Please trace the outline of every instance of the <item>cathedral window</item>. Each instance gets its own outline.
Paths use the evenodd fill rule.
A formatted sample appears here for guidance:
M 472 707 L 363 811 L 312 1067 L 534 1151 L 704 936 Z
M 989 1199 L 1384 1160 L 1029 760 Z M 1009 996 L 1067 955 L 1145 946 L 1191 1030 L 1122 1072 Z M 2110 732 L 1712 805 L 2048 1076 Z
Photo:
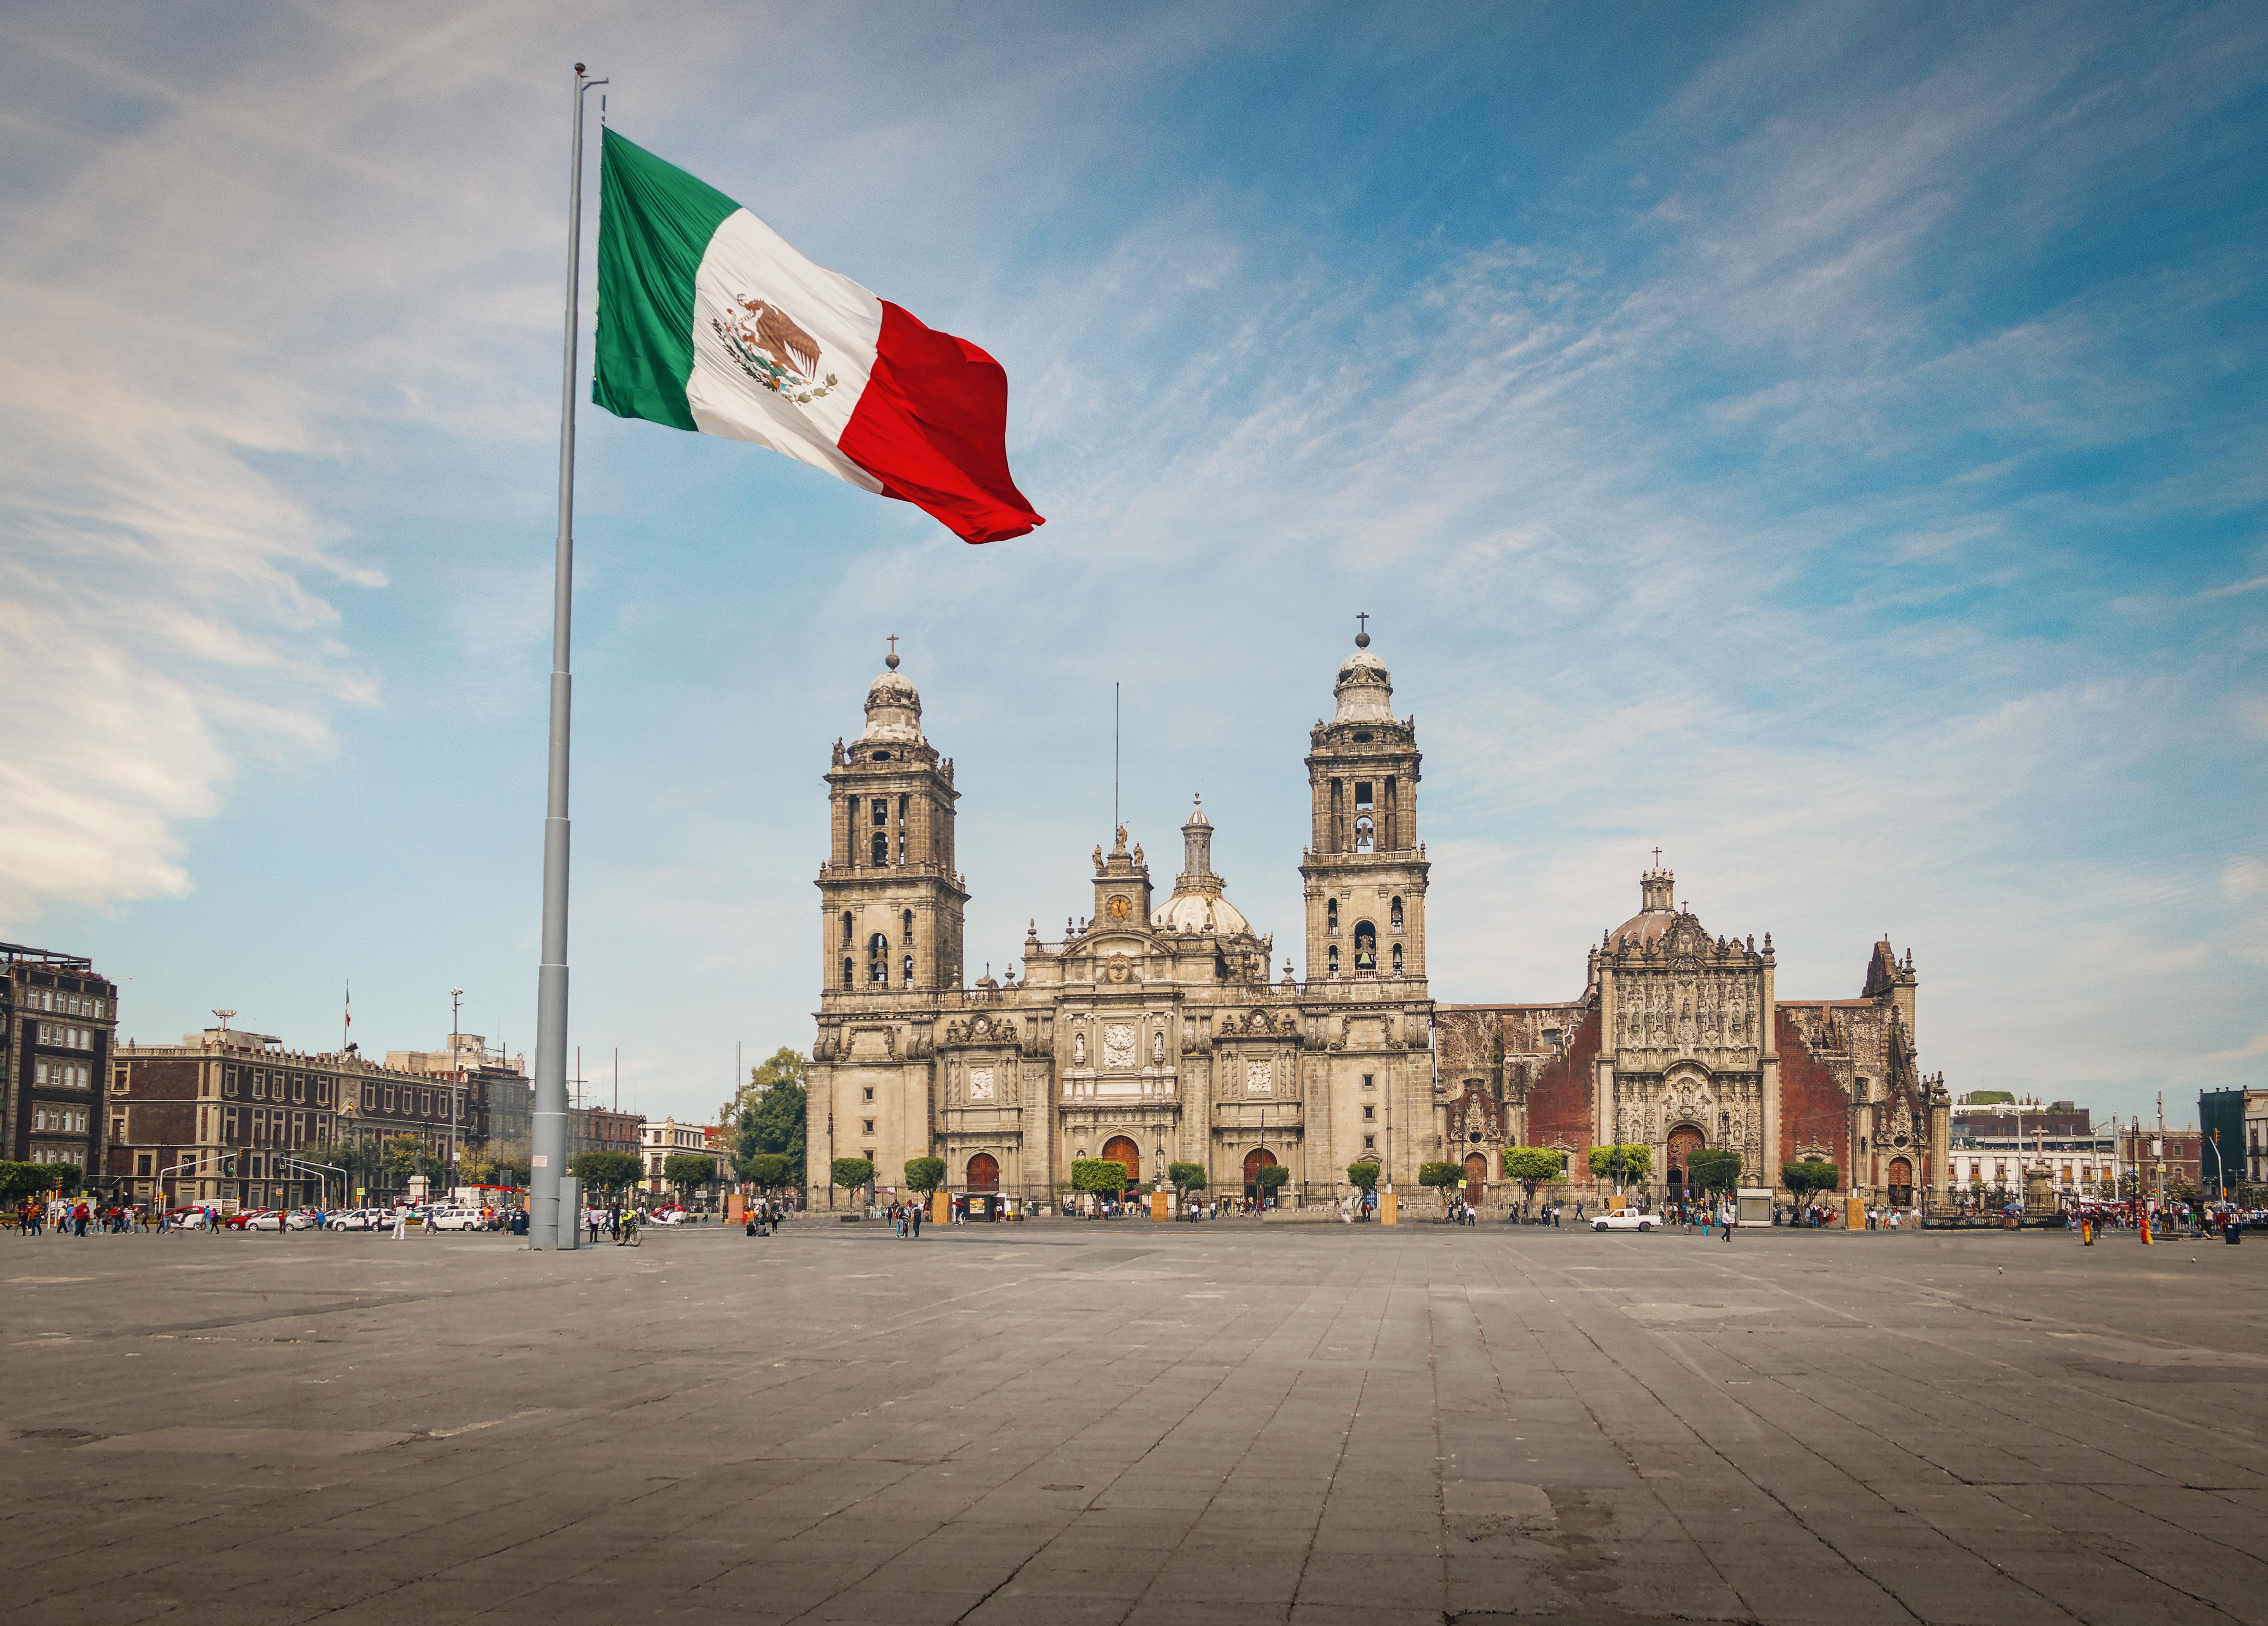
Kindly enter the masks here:
M 843 988 L 847 990 L 854 987 L 854 962 L 851 957 L 846 956 L 843 959 L 841 974 Z
M 902 944 L 909 949 L 913 942 L 914 925 L 914 915 L 911 909 L 903 911 L 902 918 Z
M 1362 1087 L 1366 1089 L 1374 1087 L 1374 1075 L 1365 1073 L 1362 1077 Z
M 1338 947 L 1335 943 L 1328 946 L 1328 970 L 1330 975 L 1336 975 L 1340 968 L 1340 958 Z
M 1366 1103 L 1363 1107 L 1363 1115 L 1366 1121 L 1373 1120 L 1375 1114 L 1374 1105 Z
M 1338 912 L 1339 906 L 1336 899 L 1327 901 L 1326 918 L 1327 931 L 1333 935 L 1336 934 L 1339 929 Z
M 1373 820 L 1366 814 L 1357 818 L 1355 828 L 1355 850 L 1358 853 L 1373 851 L 1374 848 Z
M 1229 980 L 1229 968 L 1224 953 L 1217 949 L 1215 955 L 1215 973 L 1218 981 L 1226 982 Z
M 869 978 L 871 982 L 886 986 L 888 979 L 888 941 L 885 934 L 876 933 L 869 943 Z
M 872 823 L 875 828 L 887 828 L 888 817 L 888 803 L 886 798 L 874 798 L 872 802 Z
M 1371 808 L 1373 804 L 1373 788 L 1370 782 L 1357 782 L 1354 793 L 1354 805 L 1359 811 Z
M 1391 945 L 1391 963 L 1394 973 L 1398 975 L 1403 971 L 1403 945 L 1398 942 Z
M 854 926 L 852 912 L 845 910 L 841 916 L 842 942 L 844 946 L 850 946 L 854 940 Z
M 1366 919 L 1357 923 L 1354 929 L 1354 968 L 1359 972 L 1374 972 L 1376 968 L 1376 935 L 1374 924 Z
M 914 985 L 915 971 L 914 956 L 908 954 L 903 957 L 903 985 L 909 989 Z
M 1389 922 L 1391 931 L 1397 934 L 1403 931 L 1404 927 L 1404 911 L 1403 899 L 1396 897 L 1390 901 Z
M 874 1098 L 874 1092 L 873 1086 L 865 1086 L 863 1093 L 863 1100 L 870 1103 Z

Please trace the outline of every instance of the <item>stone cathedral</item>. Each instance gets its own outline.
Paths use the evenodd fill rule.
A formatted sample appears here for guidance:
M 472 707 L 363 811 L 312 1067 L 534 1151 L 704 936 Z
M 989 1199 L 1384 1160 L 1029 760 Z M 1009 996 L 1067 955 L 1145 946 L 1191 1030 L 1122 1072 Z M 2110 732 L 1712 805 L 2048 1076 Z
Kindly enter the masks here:
M 1305 980 L 1229 900 L 1210 857 L 1213 828 L 1200 800 L 1183 824 L 1179 872 L 1160 900 L 1143 847 L 1122 827 L 1090 856 L 1089 895 L 1052 942 L 1028 929 L 1020 975 L 963 982 L 963 910 L 970 894 L 954 863 L 954 765 L 926 739 L 919 696 L 894 651 L 867 692 L 864 732 L 833 749 L 829 853 L 819 873 L 823 986 L 809 1078 L 807 1148 L 814 1205 L 836 1201 L 826 1174 L 834 1158 L 871 1158 L 887 1188 L 913 1157 L 941 1157 L 950 1188 L 1055 1203 L 1077 1158 L 1112 1158 L 1145 1184 L 1177 1160 L 1203 1165 L 1214 1196 L 1255 1191 L 1260 1167 L 1285 1166 L 1293 1201 L 1345 1196 L 1347 1164 L 1375 1160 L 1398 1190 L 1415 1195 L 1421 1163 L 1456 1162 L 1477 1201 L 1508 1199 L 1500 1153 L 1515 1144 L 1565 1149 L 1575 1189 L 1587 1188 L 1589 1146 L 1620 1140 L 1653 1146 L 1656 1192 L 1677 1186 L 1690 1150 L 1729 1145 L 1771 1184 L 1783 1160 L 1813 1154 L 1837 1161 L 1859 1195 L 1904 1201 L 1945 1167 L 1945 1090 L 1915 1066 L 1913 965 L 1878 942 L 1857 999 L 1789 1001 L 1777 997 L 1771 944 L 1712 936 L 1672 899 L 1674 877 L 1658 865 L 1641 879 L 1641 911 L 1589 950 L 1583 995 L 1556 1004 L 1435 1005 L 1427 989 L 1425 925 L 1430 868 L 1418 820 L 1420 761 L 1414 721 L 1394 717 L 1389 673 L 1362 634 L 1335 676 L 1332 715 L 1309 732 L 1310 828 L 1302 856 Z

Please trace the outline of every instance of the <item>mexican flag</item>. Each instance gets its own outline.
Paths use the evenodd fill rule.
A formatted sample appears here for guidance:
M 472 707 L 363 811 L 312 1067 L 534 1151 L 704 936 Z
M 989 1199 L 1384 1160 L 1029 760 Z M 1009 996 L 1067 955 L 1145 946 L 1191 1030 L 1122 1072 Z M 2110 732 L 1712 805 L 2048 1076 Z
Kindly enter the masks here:
M 603 136 L 594 402 L 618 415 L 752 442 L 781 452 L 866 490 L 917 504 L 971 544 L 1023 535 L 1045 522 L 1013 484 L 1004 445 L 1007 384 L 1004 369 L 978 346 L 932 328 L 845 276 L 811 262 L 734 200 L 608 129 Z

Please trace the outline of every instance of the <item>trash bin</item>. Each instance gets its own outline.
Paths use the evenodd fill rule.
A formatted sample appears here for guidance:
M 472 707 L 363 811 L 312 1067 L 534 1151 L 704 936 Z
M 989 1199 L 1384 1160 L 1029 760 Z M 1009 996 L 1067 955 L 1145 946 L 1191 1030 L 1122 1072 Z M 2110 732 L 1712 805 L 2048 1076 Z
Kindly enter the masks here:
M 2230 1223 L 2224 1225 L 2224 1236 L 2226 1243 L 2232 1246 L 2240 1244 L 2242 1229 L 2241 1224 Z

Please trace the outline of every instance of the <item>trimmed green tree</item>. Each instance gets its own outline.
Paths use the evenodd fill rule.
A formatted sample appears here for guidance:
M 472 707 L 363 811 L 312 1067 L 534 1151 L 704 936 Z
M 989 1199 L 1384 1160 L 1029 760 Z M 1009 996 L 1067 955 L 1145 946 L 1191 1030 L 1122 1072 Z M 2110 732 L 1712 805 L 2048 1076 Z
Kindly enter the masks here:
M 1182 1196 L 1191 1191 L 1205 1189 L 1209 1179 L 1204 1166 L 1191 1162 L 1174 1162 L 1167 1166 L 1167 1181 Z
M 874 1180 L 876 1167 L 871 1159 L 861 1158 L 838 1158 L 832 1160 L 830 1166 L 831 1185 L 854 1192 Z
M 1255 1171 L 1255 1183 L 1260 1188 L 1264 1198 L 1279 1192 L 1291 1178 L 1289 1169 L 1278 1165 L 1269 1165 Z
M 1784 1164 L 1781 1173 L 1784 1184 L 1787 1187 L 1797 1207 L 1801 1208 L 1817 1193 L 1833 1190 L 1840 1187 L 1840 1170 L 1835 1163 L 1822 1159 L 1796 1159 Z
M 669 1185 L 684 1192 L 692 1192 L 714 1183 L 718 1178 L 718 1163 L 712 1155 L 692 1152 L 672 1152 L 665 1158 L 662 1169 L 663 1179 Z
M 1504 1174 L 1521 1187 L 1527 1200 L 1532 1203 L 1539 1188 L 1545 1182 L 1560 1178 L 1565 1172 L 1567 1155 L 1557 1149 L 1529 1146 L 1515 1146 L 1506 1150 L 1501 1157 Z
M 1642 1183 L 1651 1172 L 1653 1159 L 1652 1149 L 1646 1145 L 1634 1143 L 1593 1146 L 1588 1156 L 1589 1167 L 1595 1177 L 1612 1180 L 1619 1192 L 1624 1185 Z
M 1689 1153 L 1685 1172 L 1692 1186 L 1705 1194 L 1719 1196 L 1729 1195 L 1737 1188 L 1743 1168 L 1743 1159 L 1739 1152 L 1726 1148 L 1705 1148 Z
M 1359 1161 L 1347 1166 L 1346 1174 L 1350 1182 L 1359 1189 L 1366 1193 L 1376 1188 L 1381 1174 L 1381 1166 L 1373 1161 Z
M 644 1175 L 643 1161 L 637 1154 L 610 1151 L 587 1151 L 575 1155 L 569 1160 L 568 1170 L 586 1194 L 602 1198 L 614 1197 L 636 1184 Z
M 759 1152 L 743 1161 L 739 1159 L 742 1178 L 762 1190 L 770 1191 L 788 1182 L 790 1173 L 789 1160 L 782 1153 Z
M 943 1159 L 932 1157 L 919 1157 L 906 1160 L 903 1168 L 903 1181 L 909 1190 L 925 1195 L 932 1192 L 944 1183 L 947 1168 Z
M 1448 1191 L 1462 1182 L 1464 1174 L 1460 1165 L 1447 1162 L 1430 1161 L 1421 1164 L 1418 1177 L 1420 1187 L 1434 1188 L 1441 1192 L 1446 1208 Z
M 1124 1188 L 1127 1179 L 1125 1166 L 1113 1159 L 1076 1159 L 1071 1165 L 1071 1181 L 1073 1191 L 1101 1196 L 1116 1196 Z

